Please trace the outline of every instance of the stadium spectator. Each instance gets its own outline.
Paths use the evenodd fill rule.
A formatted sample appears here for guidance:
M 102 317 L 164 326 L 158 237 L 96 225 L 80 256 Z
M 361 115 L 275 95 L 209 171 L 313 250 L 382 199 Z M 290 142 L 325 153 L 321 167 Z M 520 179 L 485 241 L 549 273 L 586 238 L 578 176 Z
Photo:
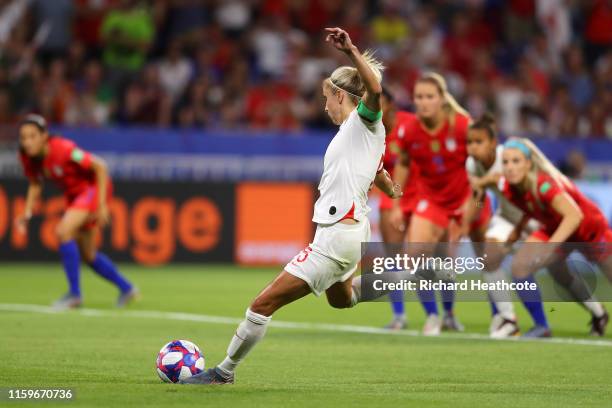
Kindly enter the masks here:
M 419 61 L 426 66 L 430 66 L 436 58 L 440 51 L 444 37 L 442 30 L 436 24 L 436 15 L 433 8 L 424 8 L 423 10 L 419 10 L 414 18 L 412 43 L 411 46 L 414 51 L 414 57 L 416 61 Z
M 219 2 L 218 6 L 215 12 L 215 20 L 224 31 L 231 36 L 237 36 L 245 30 L 248 29 L 248 26 L 252 18 L 252 12 L 247 0 L 229 0 L 227 1 Z
M 202 127 L 207 125 L 211 120 L 212 106 L 214 102 L 213 95 L 210 94 L 210 85 L 207 77 L 202 76 L 195 79 L 187 90 L 185 96 L 179 105 L 176 122 L 179 127 Z
M 572 101 L 567 87 L 562 85 L 555 90 L 549 115 L 548 125 L 549 123 L 548 133 L 560 136 L 571 136 L 576 135 L 578 120 L 577 110 Z
M 612 27 L 612 3 L 608 0 L 593 0 L 585 2 L 588 12 L 584 35 L 586 41 L 585 48 L 586 53 L 589 64 L 593 65 L 599 57 L 609 50 L 612 45 L 612 30 L 609 28 Z
M 577 150 L 571 150 L 566 156 L 559 164 L 559 169 L 563 174 L 572 179 L 575 180 L 581 179 L 583 177 L 586 167 L 586 159 L 584 155 L 581 151 Z
M 166 126 L 192 123 L 197 127 L 315 128 L 332 126 L 318 110 L 319 82 L 340 60 L 318 42 L 323 26 L 344 25 L 355 40 L 377 50 L 387 67 L 384 81 L 400 107 L 409 108 L 414 81 L 422 72 L 433 70 L 441 73 L 447 80 L 450 91 L 477 116 L 488 109 L 495 111 L 502 134 L 521 131 L 554 137 L 612 135 L 612 118 L 609 89 L 612 83 L 611 30 L 612 5 L 609 0 L 590 0 L 586 2 L 538 2 L 534 0 L 437 2 L 385 0 L 381 1 L 355 0 L 239 0 L 223 1 L 197 0 L 78 0 L 72 1 L 8 0 L 0 2 L 0 81 L 8 89 L 10 112 L 0 112 L 2 120 L 34 110 L 48 114 L 52 122 L 105 126 L 117 120 L 126 125 L 143 124 Z M 159 117 L 134 115 L 139 86 Z M 273 114 L 262 112 L 266 94 L 283 93 L 281 110 Z M 206 119 L 199 113 L 202 102 L 189 103 L 192 91 L 201 96 L 202 88 L 191 81 L 205 81 Z M 102 66 L 100 85 L 86 85 L 91 60 Z M 289 80 L 297 84 L 290 95 L 281 91 Z M 59 84 L 50 85 L 60 70 Z M 262 85 L 271 86 L 265 93 Z
M 574 45 L 567 50 L 565 58 L 565 63 L 566 69 L 564 74 L 562 80 L 568 88 L 573 102 L 579 109 L 584 109 L 592 98 L 594 93 L 593 84 L 584 62 L 581 49 Z
M 398 14 L 397 6 L 389 2 L 387 2 L 383 5 L 381 14 L 373 18 L 371 22 L 373 39 L 376 43 L 385 44 L 391 44 L 395 45 L 408 40 L 411 31 L 407 21 L 404 17 Z
M 76 0 L 75 4 L 74 37 L 79 39 L 84 45 L 89 56 L 99 56 L 101 43 L 100 33 L 103 21 L 106 15 L 111 9 L 119 4 L 121 0 Z
M 181 96 L 193 74 L 193 68 L 191 63 L 182 53 L 181 44 L 175 39 L 168 48 L 165 58 L 160 61 L 158 67 L 158 73 L 161 86 L 164 92 L 170 96 L 173 100 L 177 100 Z
M 171 43 L 176 40 L 179 40 L 186 44 L 192 45 L 196 45 L 198 37 L 205 26 L 210 23 L 211 17 L 207 2 L 203 0 L 173 0 L 160 3 L 167 6 L 165 24 L 165 33 L 167 40 Z
M 101 34 L 104 44 L 104 52 L 103 56 L 104 62 L 109 69 L 109 75 L 112 79 L 113 85 L 118 87 L 124 84 L 125 80 L 136 74 L 139 69 L 145 64 L 145 58 L 153 40 L 155 29 L 150 11 L 143 7 L 133 0 L 121 0 L 120 7 L 107 14 L 102 23 Z
M 74 91 L 72 83 L 68 80 L 66 70 L 66 62 L 62 59 L 55 59 L 51 64 L 49 70 L 49 74 L 42 84 L 41 91 L 37 92 L 38 100 L 38 107 L 40 111 L 45 117 L 50 118 L 55 122 L 62 123 L 65 121 L 65 115 L 69 104 L 74 95 Z
M 113 93 L 109 86 L 103 82 L 103 68 L 99 62 L 93 60 L 88 62 L 84 70 L 84 76 L 76 82 L 76 97 L 71 100 L 67 108 L 65 123 L 73 125 L 100 126 L 108 122 L 112 112 L 113 106 Z
M 246 98 L 246 112 L 250 125 L 255 128 L 262 129 L 280 129 L 287 130 L 297 128 L 298 124 L 291 110 L 291 103 L 295 95 L 294 89 L 287 83 L 266 80 L 256 87 L 250 90 Z
M 72 23 L 74 15 L 74 6 L 72 0 L 55 0 L 51 1 L 45 0 L 32 0 L 32 6 L 35 18 L 35 23 L 37 27 L 44 27 L 45 34 L 39 49 L 39 57 L 46 62 L 65 55 L 70 45 L 72 38 Z

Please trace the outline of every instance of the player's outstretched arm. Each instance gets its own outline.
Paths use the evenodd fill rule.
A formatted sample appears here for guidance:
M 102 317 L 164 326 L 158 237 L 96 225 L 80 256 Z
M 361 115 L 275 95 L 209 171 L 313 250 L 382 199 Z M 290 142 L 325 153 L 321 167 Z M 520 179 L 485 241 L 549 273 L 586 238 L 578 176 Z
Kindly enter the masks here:
M 15 221 L 17 227 L 21 233 L 26 233 L 27 225 L 32 216 L 33 212 L 34 206 L 39 199 L 42 193 L 42 184 L 40 181 L 31 179 L 29 182 L 23 214 L 17 217 Z
M 410 160 L 406 152 L 402 150 L 399 159 L 394 166 L 393 175 L 393 183 L 404 187 L 409 177 L 410 170 L 409 168 Z M 401 209 L 399 200 L 394 200 L 390 218 L 390 223 L 402 232 L 405 228 L 404 217 L 402 209 Z
M 562 216 L 562 220 L 555 231 L 551 236 L 549 242 L 565 242 L 579 227 L 585 215 L 573 199 L 566 192 L 555 196 L 552 201 L 551 205 L 555 212 Z
M 505 244 L 509 247 L 517 241 L 520 237 L 523 231 L 530 219 L 531 218 L 527 215 L 523 215 L 521 219 L 518 224 L 516 224 L 513 230 L 509 236 Z
M 328 33 L 326 41 L 331 43 L 337 49 L 345 53 L 351 60 L 355 66 L 364 84 L 366 91 L 362 98 L 363 102 L 368 109 L 374 112 L 378 112 L 381 110 L 380 97 L 382 93 L 382 86 L 366 60 L 355 45 L 352 42 L 347 32 L 338 27 L 325 29 Z

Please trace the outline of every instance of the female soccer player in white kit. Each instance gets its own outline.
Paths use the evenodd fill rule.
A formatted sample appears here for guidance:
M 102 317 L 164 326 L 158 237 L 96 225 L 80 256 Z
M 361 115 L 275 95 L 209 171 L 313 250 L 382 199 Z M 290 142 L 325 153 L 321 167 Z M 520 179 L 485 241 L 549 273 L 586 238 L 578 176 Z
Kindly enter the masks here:
M 252 348 L 264 335 L 272 314 L 280 308 L 312 292 L 317 296 L 325 292 L 330 306 L 337 308 L 352 307 L 362 299 L 358 278 L 353 283 L 353 277 L 361 257 L 361 243 L 370 240 L 370 227 L 367 215 L 370 209 L 366 205 L 368 192 L 373 182 L 390 197 L 398 198 L 402 195 L 400 185 L 394 185 L 387 173 L 382 168 L 382 159 L 385 148 L 385 134 L 380 103 L 382 65 L 367 52 L 362 55 L 344 30 L 337 28 L 327 28 L 327 41 L 349 57 L 354 67 L 344 66 L 337 68 L 323 83 L 323 94 L 326 99 L 325 108 L 333 123 L 341 126 L 325 152 L 323 173 L 319 186 L 320 196 L 315 204 L 313 221 L 318 224 L 313 242 L 287 264 L 285 268 L 256 298 L 247 310 L 245 320 L 240 324 L 227 349 L 227 358 L 217 366 L 181 382 L 192 384 L 225 384 L 234 382 L 234 370 Z

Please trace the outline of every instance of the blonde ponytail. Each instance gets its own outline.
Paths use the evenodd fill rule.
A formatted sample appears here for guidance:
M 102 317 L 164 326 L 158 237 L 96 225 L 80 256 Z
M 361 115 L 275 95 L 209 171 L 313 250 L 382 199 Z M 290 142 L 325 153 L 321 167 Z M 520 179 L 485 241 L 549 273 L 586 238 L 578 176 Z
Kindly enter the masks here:
M 555 167 L 537 146 L 530 140 L 526 138 L 519 138 L 518 140 L 526 146 L 531 151 L 531 160 L 534 165 L 532 172 L 536 173 L 539 171 L 543 172 L 549 176 L 559 184 L 566 187 L 571 187 L 572 185 L 571 181 Z
M 336 90 L 344 91 L 345 92 L 357 100 L 358 100 L 363 96 L 366 91 L 365 86 L 356 68 L 351 66 L 341 66 L 334 70 L 330 76 L 325 81 Z M 385 68 L 383 64 L 374 57 L 374 52 L 371 50 L 366 50 L 362 55 L 378 82 L 382 82 L 382 72 Z

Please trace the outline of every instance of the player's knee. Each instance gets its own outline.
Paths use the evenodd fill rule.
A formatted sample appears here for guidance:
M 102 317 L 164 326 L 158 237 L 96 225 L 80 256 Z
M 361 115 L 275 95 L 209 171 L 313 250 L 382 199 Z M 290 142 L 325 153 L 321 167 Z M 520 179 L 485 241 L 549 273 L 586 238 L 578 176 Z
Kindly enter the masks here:
M 84 251 L 81 251 L 81 257 L 84 262 L 88 264 L 90 264 L 94 262 L 96 255 L 96 251 L 94 250 L 88 250 Z
M 483 262 L 486 271 L 494 272 L 495 271 L 500 268 L 503 258 L 494 256 L 493 254 L 493 256 L 485 258 Z
M 512 264 L 511 271 L 512 277 L 518 279 L 522 279 L 527 278 L 530 274 L 530 268 L 525 263 L 521 262 L 515 262 Z
M 331 307 L 339 309 L 350 308 L 352 305 L 350 297 L 328 297 L 327 299 L 329 304 Z
M 61 223 L 55 228 L 55 233 L 60 242 L 65 242 L 74 239 L 74 231 L 72 231 L 72 229 Z

